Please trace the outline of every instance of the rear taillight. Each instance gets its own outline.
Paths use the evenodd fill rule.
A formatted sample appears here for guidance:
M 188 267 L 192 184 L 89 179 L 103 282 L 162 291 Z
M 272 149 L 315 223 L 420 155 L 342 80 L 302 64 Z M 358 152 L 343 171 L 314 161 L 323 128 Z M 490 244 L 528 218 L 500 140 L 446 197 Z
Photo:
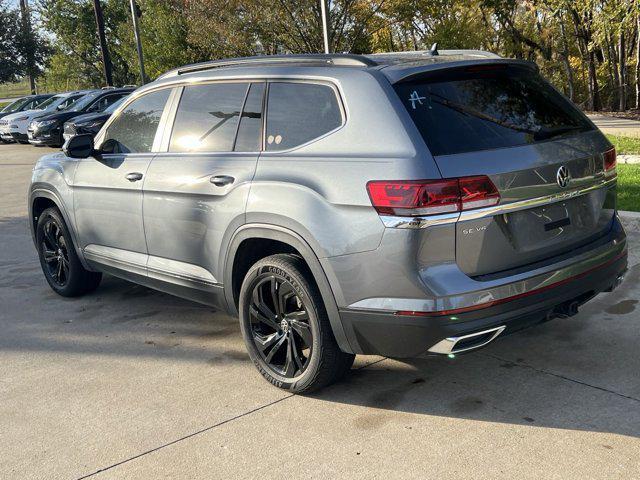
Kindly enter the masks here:
M 613 169 L 615 169 L 617 161 L 616 158 L 616 153 L 615 148 L 611 148 L 611 149 L 605 152 L 604 152 L 603 156 L 604 162 L 604 169 L 605 171 L 609 171 Z
M 499 202 L 500 196 L 495 186 L 487 176 L 475 176 L 431 181 L 371 181 L 367 183 L 367 189 L 373 206 L 380 214 L 417 216 L 449 213 L 494 205 Z

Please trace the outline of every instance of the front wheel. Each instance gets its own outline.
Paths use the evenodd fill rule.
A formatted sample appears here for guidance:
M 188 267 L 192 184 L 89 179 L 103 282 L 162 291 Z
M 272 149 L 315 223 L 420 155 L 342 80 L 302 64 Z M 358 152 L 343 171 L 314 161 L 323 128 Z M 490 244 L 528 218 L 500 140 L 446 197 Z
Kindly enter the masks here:
M 264 258 L 251 267 L 242 284 L 239 302 L 241 328 L 250 357 L 262 375 L 273 385 L 297 393 L 310 392 L 331 384 L 345 375 L 353 363 L 355 356 L 341 351 L 335 340 L 321 296 L 306 265 L 300 257 L 287 254 L 279 254 Z
M 41 266 L 46 279 L 51 288 L 61 296 L 70 297 L 82 295 L 96 289 L 101 281 L 101 273 L 92 272 L 85 269 L 76 253 L 70 233 L 59 211 L 55 208 L 48 208 L 39 216 L 36 228 L 36 240 Z

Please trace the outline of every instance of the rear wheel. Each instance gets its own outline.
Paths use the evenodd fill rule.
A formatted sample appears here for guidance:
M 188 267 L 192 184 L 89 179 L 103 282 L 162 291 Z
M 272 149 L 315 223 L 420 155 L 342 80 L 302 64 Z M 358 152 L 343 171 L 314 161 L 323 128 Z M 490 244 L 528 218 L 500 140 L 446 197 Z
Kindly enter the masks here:
M 86 270 L 82 265 L 77 255 L 68 229 L 59 211 L 55 208 L 47 208 L 39 217 L 36 229 L 36 239 L 41 266 L 46 279 L 52 289 L 61 296 L 70 297 L 82 295 L 96 289 L 101 281 L 102 274 Z
M 239 306 L 242 332 L 250 357 L 262 375 L 271 383 L 281 388 L 298 393 L 311 392 L 339 380 L 350 368 L 356 356 L 341 351 L 335 340 L 321 296 L 305 263 L 297 256 L 286 254 L 277 254 L 258 261 L 247 273 L 241 288 Z

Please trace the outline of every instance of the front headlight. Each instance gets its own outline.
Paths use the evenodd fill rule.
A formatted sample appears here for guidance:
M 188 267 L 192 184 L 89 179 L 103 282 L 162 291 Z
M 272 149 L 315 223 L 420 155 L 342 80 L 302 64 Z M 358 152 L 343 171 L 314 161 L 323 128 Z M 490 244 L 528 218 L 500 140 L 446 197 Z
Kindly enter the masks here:
M 39 128 L 47 127 L 58 123 L 58 120 L 44 120 L 46 121 L 33 122 L 31 123 Z

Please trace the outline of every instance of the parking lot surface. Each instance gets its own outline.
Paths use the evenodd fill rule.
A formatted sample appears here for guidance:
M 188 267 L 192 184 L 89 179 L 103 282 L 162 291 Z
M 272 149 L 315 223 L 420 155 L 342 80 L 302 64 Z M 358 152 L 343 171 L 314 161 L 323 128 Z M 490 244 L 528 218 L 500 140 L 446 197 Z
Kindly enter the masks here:
M 382 478 L 627 479 L 640 478 L 640 324 L 638 247 L 640 219 L 625 218 L 630 240 L 630 271 L 624 284 L 612 294 L 602 294 L 570 319 L 556 320 L 504 338 L 482 350 L 455 358 L 429 358 L 400 361 L 376 357 L 359 357 L 348 379 L 312 396 L 292 396 L 264 382 L 247 358 L 237 320 L 212 309 L 109 277 L 95 293 L 79 299 L 62 299 L 47 288 L 27 227 L 26 192 L 33 164 L 40 155 L 54 151 L 21 145 L 0 145 L 0 446 L 0 478 L 14 479 L 299 478 Z

